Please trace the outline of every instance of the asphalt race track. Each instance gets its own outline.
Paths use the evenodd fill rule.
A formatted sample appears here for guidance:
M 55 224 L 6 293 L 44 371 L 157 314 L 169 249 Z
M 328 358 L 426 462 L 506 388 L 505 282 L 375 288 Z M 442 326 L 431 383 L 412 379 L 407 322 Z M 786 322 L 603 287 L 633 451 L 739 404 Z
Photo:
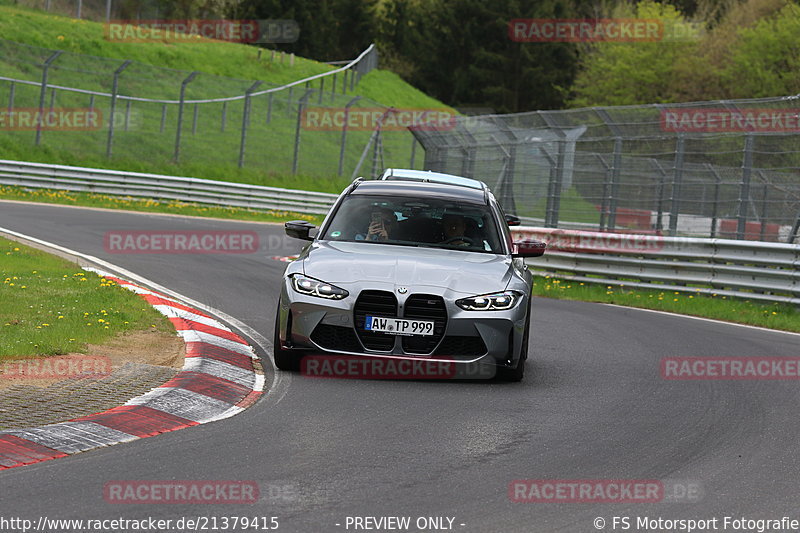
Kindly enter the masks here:
M 611 532 L 613 516 L 635 518 L 800 517 L 800 381 L 671 381 L 660 378 L 660 359 L 671 356 L 800 356 L 800 336 L 595 304 L 537 299 L 533 304 L 533 326 L 526 380 L 519 384 L 499 383 L 316 379 L 293 374 L 282 379 L 282 391 L 267 390 L 260 403 L 230 419 L 0 473 L 0 516 L 30 518 L 171 518 L 209 516 L 278 516 L 281 532 L 355 531 L 345 525 L 348 516 L 443 517 L 454 517 L 453 530 L 467 532 L 595 532 L 595 518 L 602 517 Z M 229 314 L 271 339 L 279 280 L 286 264 L 270 257 L 297 253 L 301 242 L 284 238 L 281 226 L 0 202 L 0 226 L 97 256 Z M 659 503 L 515 503 L 509 500 L 508 484 L 517 479 L 570 480 L 589 479 L 664 480 L 667 487 L 693 487 L 693 498 L 675 496 Z M 123 505 L 106 503 L 102 489 L 109 480 L 254 480 L 262 487 L 262 500 L 252 505 Z M 256 254 L 112 254 L 104 251 L 104 233 L 117 230 L 255 230 L 261 238 L 261 249 Z M 266 360 L 268 387 L 275 370 Z

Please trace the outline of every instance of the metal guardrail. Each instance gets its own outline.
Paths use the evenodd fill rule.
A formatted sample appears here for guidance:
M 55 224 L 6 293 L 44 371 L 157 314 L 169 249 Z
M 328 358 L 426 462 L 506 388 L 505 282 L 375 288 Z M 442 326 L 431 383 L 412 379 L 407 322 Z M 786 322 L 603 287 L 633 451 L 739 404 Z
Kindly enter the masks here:
M 628 234 L 536 227 L 511 228 L 515 240 L 536 239 L 548 242 L 548 252 L 541 258 L 526 260 L 535 272 L 578 282 L 744 298 L 755 300 L 800 305 L 800 244 L 789 244 L 739 240 L 669 237 L 654 235 Z M 51 188 L 162 200 L 172 200 L 226 206 L 282 210 L 313 214 L 326 214 L 338 195 L 191 178 L 4 160 L 0 160 L 0 184 L 36 188 Z
M 548 252 L 540 258 L 525 260 L 534 271 L 577 282 L 687 293 L 696 293 L 800 305 L 800 245 L 792 244 L 721 239 L 687 238 L 583 231 L 536 227 L 511 228 L 515 240 L 530 238 L 548 242 Z
M 0 184 L 36 188 L 48 188 L 102 194 L 118 195 L 159 200 L 170 200 L 236 207 L 284 210 L 309 214 L 326 214 L 338 195 L 326 193 L 311 192 L 193 178 L 66 166 L 4 160 L 0 160 Z

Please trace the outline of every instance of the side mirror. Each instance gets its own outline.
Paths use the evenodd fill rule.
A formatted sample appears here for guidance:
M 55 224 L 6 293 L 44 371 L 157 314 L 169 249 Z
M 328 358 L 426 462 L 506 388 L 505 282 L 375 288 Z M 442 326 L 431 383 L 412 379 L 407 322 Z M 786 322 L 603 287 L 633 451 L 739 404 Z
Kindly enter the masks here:
M 285 222 L 285 233 L 291 237 L 310 241 L 315 238 L 309 234 L 311 230 L 316 229 L 316 226 L 307 221 L 299 220 Z
M 531 240 L 514 242 L 514 251 L 512 254 L 513 257 L 540 257 L 545 253 L 546 243 L 542 241 Z
M 508 226 L 519 226 L 521 223 L 520 218 L 514 215 L 505 214 L 505 218 Z

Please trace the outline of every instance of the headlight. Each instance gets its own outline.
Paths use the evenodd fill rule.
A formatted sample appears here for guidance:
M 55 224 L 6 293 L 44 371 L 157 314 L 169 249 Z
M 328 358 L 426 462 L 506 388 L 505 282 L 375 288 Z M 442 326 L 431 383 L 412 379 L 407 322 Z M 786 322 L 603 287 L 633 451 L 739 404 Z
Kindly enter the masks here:
M 345 290 L 327 283 L 300 275 L 294 275 L 291 279 L 292 286 L 294 290 L 302 294 L 329 299 L 333 299 L 338 300 L 346 297 L 350 294 Z
M 521 297 L 521 293 L 514 291 L 505 291 L 505 292 L 482 295 L 459 299 L 455 303 L 461 308 L 465 310 L 480 311 L 507 310 L 513 308 Z

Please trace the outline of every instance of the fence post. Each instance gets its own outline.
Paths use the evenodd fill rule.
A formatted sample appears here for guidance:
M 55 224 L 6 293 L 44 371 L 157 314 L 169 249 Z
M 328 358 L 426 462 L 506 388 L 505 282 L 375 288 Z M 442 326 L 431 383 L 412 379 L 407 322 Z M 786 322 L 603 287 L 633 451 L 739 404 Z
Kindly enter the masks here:
M 268 96 L 268 108 L 266 120 L 266 123 L 269 124 L 271 120 L 273 101 L 274 93 L 270 92 Z
M 246 141 L 247 129 L 249 124 L 249 120 L 251 104 L 251 94 L 264 82 L 260 81 L 257 81 L 246 90 L 243 109 L 243 113 L 241 137 L 240 149 L 238 163 L 238 168 L 243 168 L 244 164 Z
M 335 99 L 336 82 L 336 78 L 337 74 L 335 72 L 332 76 L 332 86 L 330 100 L 332 103 Z
M 318 102 L 316 103 L 321 104 L 322 102 L 325 83 L 325 78 L 321 76 L 320 81 L 320 86 L 319 91 Z
M 600 162 L 604 170 L 604 175 L 601 193 L 599 228 L 600 231 L 604 230 L 606 226 L 606 221 L 608 214 L 608 207 L 607 203 L 609 192 L 609 188 L 611 177 L 611 168 L 604 159 L 601 154 L 593 154 Z
M 746 231 L 747 211 L 747 205 L 750 195 L 750 184 L 752 168 L 752 157 L 754 138 L 752 134 L 748 134 L 745 138 L 742 172 L 742 180 L 740 184 L 738 212 L 737 219 L 737 239 L 744 239 Z
M 296 125 L 292 170 L 292 174 L 296 175 L 298 170 L 299 160 L 300 135 L 303 111 L 308 97 L 313 93 L 314 89 L 308 89 L 298 102 L 297 118 Z
M 614 151 L 612 159 L 610 181 L 608 189 L 609 197 L 605 200 L 603 205 L 608 205 L 608 218 L 606 222 L 606 229 L 615 230 L 618 194 L 621 169 L 621 159 L 623 143 L 623 133 L 617 124 L 610 116 L 605 108 L 594 108 L 595 112 L 614 135 Z
M 82 17 L 82 0 L 77 0 L 76 18 L 79 19 L 83 18 Z
M 621 168 L 621 161 L 623 138 L 618 136 L 614 141 L 614 152 L 612 160 L 610 187 L 608 203 L 609 210 L 607 224 L 607 229 L 614 231 L 616 224 L 617 205 L 619 194 L 619 187 Z
M 107 140 L 106 155 L 109 159 L 112 155 L 112 150 L 114 131 L 115 113 L 118 94 L 118 83 L 120 74 L 133 62 L 130 60 L 125 60 L 115 71 L 113 75 L 112 90 L 110 106 L 109 128 Z
M 684 151 L 684 135 L 679 133 L 676 142 L 676 149 L 673 173 L 673 180 L 671 194 L 670 224 L 669 229 L 669 234 L 674 237 L 677 232 L 677 227 L 680 205 L 680 198 L 683 169 Z
M 763 190 L 761 206 L 760 229 L 760 240 L 763 241 L 765 240 L 766 227 L 767 209 L 768 191 L 769 193 L 768 185 L 765 183 L 763 187 Z M 759 170 L 758 174 L 764 179 L 763 172 Z
M 710 238 L 715 238 L 716 234 L 720 188 L 722 180 L 718 173 L 712 164 L 706 162 L 705 167 L 711 172 L 715 179 L 714 192 L 714 196 L 712 206 L 712 217 Z
M 14 108 L 15 94 L 15 83 L 11 81 L 10 86 L 9 98 L 8 107 L 8 113 L 12 113 Z
M 371 174 L 371 179 L 377 179 L 378 159 L 379 153 L 382 158 L 382 143 L 381 139 L 382 129 L 382 123 L 385 116 L 395 110 L 391 106 L 378 120 L 375 139 L 375 143 L 373 147 L 373 154 Z
M 557 143 L 558 151 L 556 161 L 556 166 L 555 179 L 552 185 L 552 193 L 550 209 L 550 227 L 558 227 L 560 204 L 560 200 L 562 191 L 566 151 L 566 141 L 562 137 Z
M 345 106 L 345 111 L 341 137 L 338 170 L 338 175 L 341 176 L 343 172 L 347 130 L 349 118 L 350 107 L 356 103 L 362 96 L 357 96 L 350 100 Z
M 126 103 L 125 125 L 124 128 L 126 132 L 129 131 L 130 119 L 131 110 L 132 106 L 132 102 L 133 101 L 129 100 Z
M 193 107 L 193 114 L 192 131 L 192 135 L 195 135 L 197 131 L 197 127 L 199 111 L 199 104 L 195 103 Z
M 160 133 L 163 133 L 165 129 L 167 110 L 167 104 L 162 104 L 161 124 L 160 125 Z
M 108 23 L 110 22 L 112 0 L 106 0 L 106 7 L 105 22 Z
M 551 224 L 551 214 L 553 202 L 554 186 L 557 179 L 557 159 L 552 157 L 544 148 L 540 148 L 540 150 L 547 160 L 550 167 L 549 172 L 544 222 L 544 227 L 553 227 Z
M 800 231 L 800 212 L 798 212 L 795 222 L 789 235 L 786 243 L 793 244 Z
M 178 115 L 176 133 L 176 137 L 173 161 L 175 163 L 179 162 L 182 127 L 185 98 L 185 93 L 187 85 L 192 82 L 199 73 L 198 71 L 194 71 L 186 78 L 182 82 L 180 92 Z M 162 116 L 162 122 L 165 112 Z
M 226 127 L 227 115 L 227 106 L 228 102 L 226 101 L 224 102 L 223 102 L 221 118 L 221 132 L 224 133 Z
M 666 173 L 659 161 L 655 159 L 651 159 L 654 166 L 659 173 L 659 177 L 656 194 L 656 213 L 657 211 L 655 230 L 663 230 L 663 210 L 664 196 L 666 181 Z
M 43 64 L 42 78 L 39 102 L 39 116 L 43 117 L 47 87 L 48 73 L 50 65 L 64 52 L 60 50 L 53 53 Z M 36 135 L 35 140 L 35 145 L 39 146 L 41 141 L 42 127 L 42 121 L 41 118 L 37 123 Z

